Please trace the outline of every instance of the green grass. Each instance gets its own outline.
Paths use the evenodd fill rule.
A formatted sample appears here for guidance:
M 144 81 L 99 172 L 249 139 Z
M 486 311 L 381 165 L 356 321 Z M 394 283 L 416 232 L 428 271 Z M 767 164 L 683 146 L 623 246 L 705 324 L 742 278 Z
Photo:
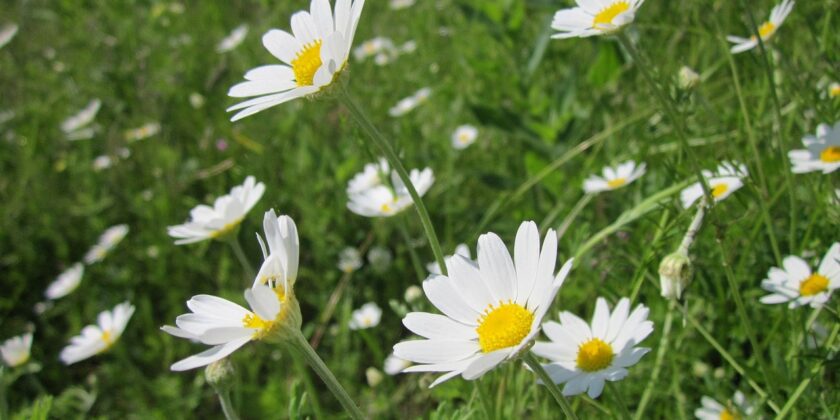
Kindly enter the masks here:
M 424 263 L 433 259 L 414 211 L 389 219 L 364 219 L 346 210 L 346 182 L 374 156 L 347 110 L 331 98 L 290 102 L 234 124 L 229 122 L 227 90 L 250 68 L 275 61 L 261 46 L 260 35 L 272 27 L 288 29 L 290 13 L 308 6 L 306 1 L 191 2 L 178 14 L 159 1 L 7 1 L 0 21 L 20 24 L 18 36 L 0 51 L 0 110 L 14 110 L 16 117 L 0 126 L 0 325 L 3 339 L 35 329 L 32 359 L 41 369 L 19 375 L 4 397 L 13 416 L 63 418 L 220 418 L 221 408 L 201 372 L 171 373 L 168 365 L 200 349 L 157 330 L 187 310 L 183 303 L 196 293 L 216 294 L 244 304 L 241 293 L 249 283 L 232 251 L 221 242 L 175 247 L 165 227 L 183 222 L 194 205 L 209 202 L 253 174 L 268 190 L 237 233 L 253 265 L 262 257 L 253 233 L 261 231 L 262 212 L 271 208 L 295 218 L 301 235 L 301 259 L 297 295 L 302 307 L 305 334 L 310 335 L 341 275 L 336 265 L 340 249 L 370 241 L 394 252 L 394 263 L 382 273 L 366 266 L 354 274 L 318 352 L 370 418 L 558 418 L 559 407 L 520 362 L 509 363 L 472 383 L 457 378 L 429 391 L 431 376 L 416 374 L 388 377 L 374 389 L 365 382 L 365 370 L 407 334 L 398 311 L 406 287 L 421 283 L 410 260 L 414 251 Z M 648 174 L 628 187 L 593 198 L 571 225 L 558 246 L 562 260 L 577 254 L 583 244 L 647 198 L 694 177 L 694 167 L 711 170 L 722 160 L 740 160 L 751 168 L 746 187 L 712 209 L 692 249 L 695 277 L 673 319 L 671 336 L 642 418 L 691 418 L 703 394 L 724 402 L 741 389 L 767 418 L 776 415 L 749 384 L 750 380 L 782 407 L 808 381 L 789 411 L 792 419 L 840 417 L 836 346 L 810 349 L 801 343 L 807 320 L 814 317 L 831 331 L 839 320 L 830 312 L 762 305 L 760 282 L 778 261 L 770 237 L 776 241 L 780 256 L 810 254 L 813 265 L 838 238 L 837 174 L 790 175 L 786 154 L 819 124 L 840 120 L 840 100 L 827 98 L 820 81 L 839 79 L 838 1 L 800 2 L 768 46 L 774 51 L 772 84 L 759 50 L 730 57 L 723 35 L 750 33 L 745 2 L 757 20 L 766 19 L 773 1 L 646 2 L 629 32 L 654 68 L 656 78 L 676 100 L 692 145 L 690 158 L 682 152 L 678 136 L 635 64 L 615 40 L 600 38 L 546 41 L 550 16 L 570 2 L 490 0 L 421 1 L 407 10 L 391 11 L 384 1 L 368 0 L 355 42 L 386 35 L 398 43 L 416 39 L 419 49 L 385 66 L 352 61 L 347 87 L 411 168 L 433 167 L 437 181 L 424 199 L 446 255 L 463 241 L 474 248 L 478 233 L 495 231 L 510 245 L 521 220 L 541 222 L 553 211 L 555 228 L 580 198 L 583 179 L 608 164 L 630 159 L 648 162 Z M 623 381 L 609 384 L 600 399 L 571 398 L 580 418 L 617 417 L 616 392 L 634 413 L 654 368 L 669 303 L 659 296 L 657 269 L 661 258 L 675 250 L 693 215 L 673 193 L 581 253 L 549 316 L 564 309 L 589 319 L 598 295 L 614 303 L 641 284 L 636 301 L 649 305 L 656 330 L 643 344 L 652 349 Z M 238 373 L 232 400 L 243 418 L 341 417 L 341 408 L 314 374 L 278 345 L 249 345 L 232 357 Z M 100 312 L 128 299 L 138 308 L 123 337 L 111 351 L 66 368 L 57 358 L 62 347 Z M 82 257 L 106 226 L 128 223 L 131 233 L 102 263 L 88 267 L 79 289 L 39 317 L 32 310 L 53 278 Z M 57 127 L 94 97 L 102 99 L 98 134 L 90 141 L 67 142 Z M 351 311 L 368 301 L 376 301 L 386 313 L 369 341 L 346 327 Z M 429 102 L 396 120 L 386 112 L 399 100 L 426 85 L 434 90 Z M 479 142 L 462 152 L 451 149 L 449 135 L 464 122 L 479 126 Z M 215 43 L 244 21 L 251 26 L 247 40 L 232 53 L 216 54 Z M 677 71 L 685 64 L 701 72 L 704 81 L 691 93 L 674 88 Z M 162 123 L 159 136 L 125 145 L 123 131 L 151 121 Z M 97 155 L 115 153 L 126 146 L 132 156 L 99 173 L 90 166 Z M 195 91 L 207 99 L 203 108 L 192 108 L 188 98 Z M 411 309 L 435 311 L 423 298 Z M 217 151 L 216 139 L 226 139 L 230 148 Z M 405 242 L 399 226 L 406 225 L 411 241 Z

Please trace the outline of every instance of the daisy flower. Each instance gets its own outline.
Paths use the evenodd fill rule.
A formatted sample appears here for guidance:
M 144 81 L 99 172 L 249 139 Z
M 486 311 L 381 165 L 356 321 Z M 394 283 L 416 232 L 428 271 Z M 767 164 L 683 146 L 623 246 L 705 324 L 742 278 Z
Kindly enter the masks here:
M 386 159 L 380 158 L 379 162 L 366 164 L 363 171 L 355 175 L 349 182 L 346 190 L 348 194 L 356 194 L 373 188 L 378 186 L 383 185 L 383 178 L 386 179 L 389 172 L 389 165 Z
M 724 163 L 718 166 L 717 172 L 713 173 L 706 170 L 702 171 L 702 175 L 705 179 L 715 203 L 721 201 L 728 197 L 743 186 L 743 178 L 748 175 L 748 171 L 745 165 L 729 163 Z M 684 208 L 688 208 L 696 201 L 704 196 L 703 186 L 698 182 L 689 186 L 681 191 L 681 201 Z
M 361 61 L 369 57 L 378 55 L 378 54 L 392 51 L 395 47 L 391 39 L 384 37 L 376 37 L 363 42 L 357 47 L 353 51 L 354 58 L 359 61 Z
M 456 256 L 461 256 L 475 265 L 475 263 L 472 259 L 471 255 L 471 251 L 467 245 L 462 243 L 456 246 L 455 253 L 451 256 L 444 257 L 445 263 L 450 259 Z M 441 274 L 439 266 L 435 260 L 426 264 L 427 271 L 428 271 L 432 274 L 440 275 Z
M 134 142 L 146 139 L 155 135 L 159 133 L 161 128 L 160 123 L 154 122 L 150 122 L 136 128 L 127 130 L 124 134 L 124 138 L 129 142 Z
M 17 336 L 6 340 L 0 347 L 0 354 L 3 360 L 6 365 L 13 368 L 25 364 L 30 358 L 30 351 L 33 337 L 32 333 L 28 333 L 21 336 Z
M 400 117 L 410 112 L 426 101 L 431 96 L 431 88 L 426 87 L 419 90 L 410 96 L 401 100 L 389 110 L 389 115 L 393 117 Z
M 113 166 L 113 160 L 110 156 L 106 155 L 100 155 L 94 159 L 92 166 L 93 170 L 97 172 L 107 169 Z
M 453 148 L 460 150 L 464 149 L 474 143 L 478 136 L 478 130 L 476 127 L 469 125 L 462 125 L 457 127 L 451 138 Z
M 383 369 L 385 373 L 392 376 L 402 372 L 405 369 L 412 365 L 412 362 L 400 358 L 396 356 L 392 352 L 385 360 Z
M 309 11 L 300 11 L 291 16 L 292 34 L 278 29 L 272 29 L 263 36 L 263 45 L 275 57 L 285 64 L 259 66 L 245 74 L 246 81 L 233 86 L 227 94 L 232 97 L 256 97 L 228 108 L 228 112 L 242 110 L 233 116 L 232 121 L 236 121 L 282 103 L 298 98 L 312 95 L 330 86 L 346 67 L 353 40 L 365 0 L 337 0 L 334 12 L 328 0 L 312 0 Z
M 560 323 L 550 321 L 543 324 L 543 330 L 551 341 L 547 342 L 537 342 L 531 351 L 552 361 L 548 364 L 543 366 L 553 381 L 558 384 L 565 383 L 563 394 L 567 396 L 575 395 L 585 392 L 592 398 L 596 398 L 601 394 L 606 381 L 619 381 L 628 375 L 627 368 L 637 363 L 650 349 L 636 346 L 653 331 L 653 323 L 647 320 L 649 309 L 643 305 L 639 305 L 630 313 L 630 299 L 622 298 L 611 313 L 605 299 L 599 297 L 596 302 L 595 311 L 590 325 L 575 315 L 565 311 L 560 313 Z
M 223 53 L 231 51 L 240 45 L 244 40 L 248 33 L 249 28 L 247 24 L 242 24 L 234 29 L 231 33 L 220 41 L 215 50 L 219 53 Z
M 825 174 L 829 174 L 840 168 L 840 120 L 832 127 L 827 124 L 820 124 L 817 129 L 816 136 L 808 135 L 802 139 L 803 143 L 807 149 L 801 149 L 793 150 L 788 153 L 792 166 L 792 172 L 797 173 L 804 173 L 817 171 L 821 171 Z
M 76 114 L 68 118 L 63 121 L 60 128 L 64 132 L 68 139 L 72 141 L 89 139 L 93 136 L 94 132 L 93 128 L 84 128 L 93 122 L 97 114 L 101 107 L 101 101 L 98 99 L 94 99 L 84 108 Z
M 806 305 L 816 308 L 822 305 L 828 300 L 835 289 L 840 288 L 840 243 L 834 243 L 828 251 L 816 272 L 812 272 L 810 267 L 802 258 L 795 256 L 788 256 L 783 261 L 783 267 L 774 267 L 769 270 L 767 279 L 762 281 L 761 287 L 772 293 L 761 298 L 761 302 L 767 304 L 789 303 L 789 308 L 795 308 Z
M 551 28 L 558 31 L 552 38 L 561 39 L 576 37 L 587 37 L 612 33 L 633 22 L 637 10 L 643 5 L 644 0 L 575 0 L 578 6 L 570 9 L 564 9 L 556 12 L 552 21 Z
M 168 235 L 176 239 L 175 244 L 179 245 L 193 243 L 222 237 L 230 233 L 238 227 L 244 218 L 262 196 L 265 190 L 265 184 L 256 182 L 254 176 L 248 176 L 242 185 L 234 187 L 228 195 L 221 196 L 215 200 L 213 207 L 206 205 L 198 205 L 190 211 L 190 219 L 187 223 L 168 227 Z
M 293 297 L 293 287 L 297 277 L 299 261 L 299 238 L 295 222 L 291 217 L 284 215 L 278 217 L 273 209 L 265 213 L 263 222 L 265 235 L 265 239 L 257 235 L 264 257 L 264 261 L 255 279 L 254 286 L 261 285 L 267 285 L 276 290 L 279 296 L 284 296 L 284 299 Z
M 338 267 L 342 272 L 349 273 L 353 272 L 357 270 L 362 267 L 363 263 L 360 252 L 356 248 L 348 247 L 343 249 L 339 255 L 339 260 Z
M 84 265 L 81 263 L 77 263 L 60 274 L 54 282 L 49 285 L 45 292 L 46 299 L 55 300 L 67 296 L 75 290 L 81 282 L 84 271 Z
M 483 234 L 478 241 L 478 266 L 459 256 L 450 259 L 448 264 L 449 276 L 433 275 L 422 283 L 427 299 L 444 314 L 410 312 L 402 321 L 409 330 L 425 339 L 400 342 L 394 346 L 394 354 L 398 357 L 419 364 L 408 368 L 403 372 L 445 372 L 430 385 L 435 386 L 458 375 L 468 380 L 474 380 L 506 360 L 515 358 L 532 343 L 539 331 L 542 319 L 571 268 L 573 261 L 567 261 L 555 277 L 554 273 L 557 254 L 557 237 L 554 230 L 549 230 L 541 247 L 538 228 L 534 222 L 522 222 L 516 237 L 513 259 L 500 238 L 494 233 Z
M 374 246 L 367 252 L 367 259 L 373 270 L 380 273 L 386 271 L 391 266 L 393 259 L 392 253 L 386 248 L 382 246 Z
M 18 31 L 18 25 L 14 24 L 7 24 L 0 29 L 0 48 L 2 48 L 10 42 L 14 38 Z
M 83 259 L 85 263 L 89 265 L 103 260 L 113 248 L 123 240 L 129 231 L 128 225 L 124 224 L 109 227 L 99 238 L 97 244 L 92 247 L 86 254 Z
M 836 82 L 831 82 L 828 88 L 829 97 L 831 98 L 835 98 L 840 97 L 840 83 Z
M 348 185 L 348 209 L 354 213 L 367 217 L 388 217 L 393 216 L 412 206 L 413 202 L 407 189 L 395 171 L 391 171 L 391 186 L 381 184 L 359 191 L 358 186 L 361 182 Z M 421 197 L 429 190 L 434 182 L 434 173 L 429 167 L 422 170 L 414 169 L 410 170 L 410 179 L 417 193 Z
M 100 312 L 96 325 L 89 325 L 82 329 L 81 334 L 72 338 L 69 345 L 60 352 L 60 360 L 67 365 L 73 364 L 108 350 L 115 344 L 122 334 L 136 308 L 127 301 L 118 305 L 111 311 Z
M 755 408 L 748 404 L 743 393 L 736 390 L 732 400 L 727 402 L 726 406 L 707 396 L 701 397 L 701 408 L 698 408 L 694 413 L 697 419 L 702 420 L 734 420 L 743 418 L 752 415 Z
M 375 302 L 370 302 L 365 304 L 359 309 L 353 311 L 348 325 L 351 330 L 357 330 L 375 327 L 381 322 L 382 310 Z
M 614 190 L 620 188 L 629 184 L 641 177 L 646 172 L 646 164 L 642 163 L 638 165 L 632 160 L 620 164 L 616 167 L 605 167 L 602 171 L 603 176 L 592 175 L 584 181 L 583 188 L 586 193 L 590 194 Z
M 762 42 L 768 42 L 772 37 L 788 16 L 796 3 L 792 0 L 784 0 L 772 9 L 769 20 L 758 27 L 758 31 Z M 731 49 L 731 53 L 735 54 L 750 50 L 758 46 L 758 39 L 753 35 L 747 38 L 731 35 L 726 37 L 728 41 L 734 44 Z

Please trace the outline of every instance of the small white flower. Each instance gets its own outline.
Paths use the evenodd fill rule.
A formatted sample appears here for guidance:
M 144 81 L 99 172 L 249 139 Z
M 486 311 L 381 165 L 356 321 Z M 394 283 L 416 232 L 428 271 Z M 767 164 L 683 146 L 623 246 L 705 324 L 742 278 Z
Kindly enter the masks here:
M 129 227 L 125 224 L 110 226 L 99 238 L 97 244 L 92 247 L 86 254 L 83 259 L 85 263 L 89 265 L 103 260 L 113 248 L 123 240 L 129 231 Z
M 614 190 L 620 188 L 629 184 L 641 177 L 646 172 L 646 164 L 642 163 L 638 165 L 632 160 L 620 164 L 616 167 L 604 167 L 602 171 L 603 177 L 596 175 L 592 175 L 584 181 L 583 188 L 586 193 L 590 194 Z
M 340 252 L 339 259 L 338 268 L 343 272 L 350 273 L 355 271 L 362 267 L 363 263 L 361 255 L 357 249 L 353 247 L 347 247 Z
M 393 10 L 397 10 L 404 9 L 410 7 L 414 5 L 416 0 L 390 0 L 390 8 Z
M 792 166 L 792 173 L 804 173 L 817 171 L 821 171 L 825 174 L 829 174 L 840 168 L 840 120 L 832 127 L 827 124 L 820 124 L 817 129 L 816 136 L 810 135 L 805 136 L 802 140 L 807 149 L 801 149 L 793 150 L 788 153 Z
M 376 327 L 380 322 L 382 314 L 382 310 L 375 302 L 370 302 L 365 304 L 359 309 L 353 311 L 348 325 L 351 330 L 367 329 L 369 328 Z
M 254 176 L 248 176 L 243 184 L 232 188 L 229 194 L 216 198 L 213 207 L 206 205 L 198 205 L 190 211 L 190 221 L 184 224 L 167 227 L 169 236 L 176 238 L 175 245 L 188 244 L 222 237 L 236 229 L 247 214 L 259 200 L 265 191 L 265 184 L 256 182 Z
M 143 140 L 153 136 L 159 133 L 161 128 L 160 123 L 154 122 L 150 122 L 136 128 L 127 130 L 124 134 L 124 138 L 129 142 L 133 142 Z
M 446 264 L 448 264 L 448 260 L 455 257 L 457 255 L 463 257 L 470 262 L 475 263 L 472 259 L 471 255 L 471 251 L 467 245 L 462 243 L 456 246 L 454 255 L 448 256 L 444 258 Z M 432 274 L 440 275 L 441 273 L 439 265 L 435 260 L 426 264 L 427 271 L 428 271 Z
M 84 108 L 76 114 L 63 121 L 61 125 L 61 129 L 70 140 L 80 140 L 92 137 L 93 132 L 92 128 L 85 129 L 95 118 L 101 107 L 101 101 L 98 99 L 94 99 Z
M 17 336 L 6 340 L 0 347 L 0 355 L 2 355 L 3 360 L 6 365 L 13 368 L 25 364 L 30 358 L 30 351 L 33 337 L 32 333 L 28 333 L 21 336 Z
M 768 273 L 768 278 L 762 281 L 761 287 L 772 293 L 761 298 L 761 302 L 766 304 L 789 303 L 789 308 L 795 308 L 806 305 L 816 308 L 827 302 L 834 290 L 840 287 L 840 243 L 834 243 L 824 257 L 817 271 L 812 273 L 811 268 L 802 258 L 795 256 L 789 256 L 784 259 L 782 268 L 776 267 L 771 268 Z
M 551 341 L 547 342 L 537 342 L 532 349 L 535 354 L 550 359 L 551 363 L 543 366 L 555 384 L 565 383 L 563 394 L 569 396 L 586 392 L 592 399 L 600 396 L 606 381 L 619 381 L 627 376 L 629 367 L 636 364 L 650 349 L 636 346 L 646 338 L 653 330 L 653 323 L 647 319 L 649 311 L 645 305 L 639 305 L 630 313 L 630 299 L 622 298 L 611 313 L 605 299 L 599 297 L 596 302 L 595 312 L 590 325 L 570 312 L 560 312 L 560 323 L 550 321 L 543 324 L 543 330 Z
M 702 174 L 710 190 L 711 195 L 716 203 L 728 197 L 743 186 L 743 178 L 747 176 L 748 172 L 746 166 L 740 164 L 726 163 L 719 165 L 717 173 L 704 170 Z M 684 189 L 681 193 L 681 201 L 684 208 L 688 208 L 696 201 L 704 196 L 704 192 L 701 184 L 697 182 Z
M 384 372 L 389 375 L 395 375 L 401 372 L 412 365 L 410 361 L 400 358 L 396 356 L 392 353 L 385 359 L 384 364 Z
M 277 216 L 273 209 L 265 212 L 263 221 L 265 240 L 257 234 L 264 259 L 253 285 L 269 285 L 283 295 L 287 297 L 291 296 L 298 272 L 300 247 L 297 228 L 293 219 L 286 215 Z
M 386 159 L 380 158 L 379 162 L 366 164 L 363 171 L 357 174 L 349 181 L 347 189 L 347 194 L 354 194 L 369 190 L 375 187 L 383 185 L 383 178 L 387 179 L 389 172 L 389 165 Z
M 701 403 L 702 407 L 697 409 L 694 413 L 697 419 L 702 420 L 734 420 L 743 418 L 752 415 L 755 408 L 748 404 L 743 393 L 736 391 L 733 397 L 732 401 L 727 402 L 726 407 L 710 397 L 704 395 L 701 399 Z
M 113 165 L 113 161 L 110 156 L 106 155 L 100 155 L 94 159 L 92 166 L 94 170 L 98 172 L 109 168 Z
M 247 35 L 249 30 L 248 25 L 242 24 L 234 29 L 231 33 L 220 41 L 215 50 L 219 53 L 223 53 L 231 51 L 237 47 L 243 42 Z
M 692 89 L 700 83 L 701 79 L 700 75 L 695 71 L 691 68 L 687 66 L 683 66 L 679 71 L 678 76 L 678 84 L 681 89 L 688 90 Z
M 198 109 L 203 107 L 206 101 L 205 97 L 199 93 L 197 92 L 192 92 L 189 96 L 189 100 L 190 104 L 194 109 Z
M 460 150 L 464 149 L 474 143 L 478 136 L 478 130 L 476 127 L 469 125 L 462 125 L 457 127 L 451 138 L 453 148 Z
M 426 87 L 419 90 L 410 96 L 401 100 L 393 107 L 389 111 L 389 115 L 393 117 L 399 117 L 404 115 L 413 110 L 426 101 L 431 94 L 431 88 Z
M 587 37 L 612 33 L 633 22 L 636 12 L 645 0 L 576 0 L 577 7 L 560 10 L 555 14 L 551 25 L 552 29 L 559 31 L 551 38 L 560 39 L 575 37 Z
M 794 0 L 783 0 L 779 5 L 775 6 L 772 10 L 768 21 L 759 26 L 758 31 L 761 38 L 762 42 L 768 42 L 785 20 L 792 10 L 795 4 Z M 759 44 L 757 39 L 754 34 L 747 38 L 731 35 L 726 37 L 728 41 L 735 44 L 731 49 L 731 53 L 735 54 L 750 50 L 754 48 Z
M 368 385 L 372 388 L 377 386 L 381 383 L 384 378 L 382 374 L 378 369 L 372 367 L 366 368 L 365 374 Z
M 412 303 L 418 299 L 423 296 L 423 292 L 421 288 L 415 285 L 410 285 L 404 293 L 404 298 L 407 303 Z
M 0 30 L 0 48 L 2 48 L 10 42 L 14 38 L 18 31 L 19 27 L 15 24 L 8 24 L 3 26 Z
M 392 263 L 393 257 L 391 253 L 387 248 L 380 246 L 374 246 L 367 252 L 367 259 L 374 271 L 383 272 L 389 268 Z
M 72 338 L 69 345 L 60 352 L 60 359 L 64 364 L 69 365 L 91 357 L 110 349 L 121 336 L 136 308 L 127 301 L 118 305 L 112 310 L 99 313 L 96 325 L 89 325 L 82 329 L 81 334 Z
M 60 274 L 54 282 L 49 285 L 45 292 L 46 299 L 55 300 L 66 296 L 73 292 L 80 285 L 84 271 L 84 265 L 81 263 L 77 263 Z
M 354 213 L 367 217 L 388 217 L 393 216 L 412 206 L 413 202 L 407 188 L 394 170 L 391 174 L 391 185 L 385 185 L 381 183 L 381 176 L 377 176 L 376 182 L 372 172 L 369 172 L 367 167 L 361 178 L 357 175 L 348 186 L 348 209 Z M 426 168 L 421 171 L 417 169 L 412 169 L 409 175 L 411 182 L 421 198 L 431 187 L 434 182 L 434 174 L 430 168 Z M 372 185 L 366 189 L 361 189 L 363 185 Z
M 369 57 L 382 53 L 390 54 L 394 48 L 393 41 L 385 37 L 376 37 L 369 40 L 362 42 L 359 46 L 354 49 L 353 53 L 354 57 L 357 61 L 361 61 Z

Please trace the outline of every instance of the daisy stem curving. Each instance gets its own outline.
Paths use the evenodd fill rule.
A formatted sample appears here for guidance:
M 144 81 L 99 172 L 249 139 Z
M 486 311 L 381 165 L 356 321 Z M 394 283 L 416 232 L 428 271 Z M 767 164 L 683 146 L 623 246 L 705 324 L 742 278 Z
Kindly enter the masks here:
M 230 391 L 226 389 L 224 390 L 218 390 L 217 393 L 224 415 L 227 420 L 239 420 L 239 417 L 234 408 L 230 398 Z
M 369 138 L 384 155 L 392 168 L 396 171 L 409 193 L 417 211 L 436 261 L 440 268 L 442 274 L 446 275 L 447 271 L 441 247 L 427 210 L 421 198 L 412 183 L 409 175 L 391 144 L 386 140 L 382 134 L 373 124 L 362 109 L 354 102 L 346 88 L 342 86 L 339 97 L 342 103 L 346 106 L 357 122 L 367 134 Z
M 328 388 L 339 401 L 345 410 L 347 415 L 354 420 L 365 419 L 364 415 L 327 366 L 310 345 L 300 330 L 295 329 L 289 338 L 289 342 L 294 349 L 296 349 L 309 365 L 323 381 Z
M 553 382 L 548 374 L 532 353 L 528 352 L 523 357 L 526 364 L 535 372 L 561 408 L 567 418 L 575 420 L 578 419 L 569 403 L 562 394 L 558 386 Z
M 255 277 L 255 273 L 253 268 L 247 258 L 239 240 L 237 235 L 234 233 L 226 240 L 230 245 L 237 259 L 241 265 L 246 275 L 250 281 L 253 281 Z
M 670 300 L 668 304 L 668 308 L 664 323 L 662 336 L 659 344 L 653 369 L 650 377 L 644 390 L 633 418 L 635 420 L 640 420 L 644 418 L 644 412 L 651 397 L 663 364 L 665 355 L 668 351 L 670 334 L 672 327 L 673 315 L 678 302 Z

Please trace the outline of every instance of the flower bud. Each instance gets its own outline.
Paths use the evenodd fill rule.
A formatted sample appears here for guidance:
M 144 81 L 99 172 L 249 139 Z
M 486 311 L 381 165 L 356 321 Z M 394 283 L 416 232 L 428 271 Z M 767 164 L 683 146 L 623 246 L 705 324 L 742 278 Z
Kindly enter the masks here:
M 679 300 L 683 291 L 688 285 L 693 275 L 693 271 L 690 258 L 686 252 L 682 251 L 677 251 L 665 257 L 660 264 L 659 268 L 661 295 L 666 298 Z
M 377 369 L 373 367 L 368 367 L 365 372 L 367 382 L 370 387 L 375 387 L 381 383 L 384 378 L 383 374 Z
M 226 391 L 232 387 L 235 378 L 235 369 L 233 364 L 226 357 L 208 365 L 205 369 L 205 377 L 207 381 L 217 392 Z
M 678 83 L 680 88 L 684 90 L 691 90 L 699 84 L 701 80 L 699 74 L 692 69 L 684 65 L 679 71 L 678 76 Z
M 422 297 L 423 293 L 422 289 L 416 285 L 412 285 L 405 290 L 404 298 L 407 303 L 411 303 Z

